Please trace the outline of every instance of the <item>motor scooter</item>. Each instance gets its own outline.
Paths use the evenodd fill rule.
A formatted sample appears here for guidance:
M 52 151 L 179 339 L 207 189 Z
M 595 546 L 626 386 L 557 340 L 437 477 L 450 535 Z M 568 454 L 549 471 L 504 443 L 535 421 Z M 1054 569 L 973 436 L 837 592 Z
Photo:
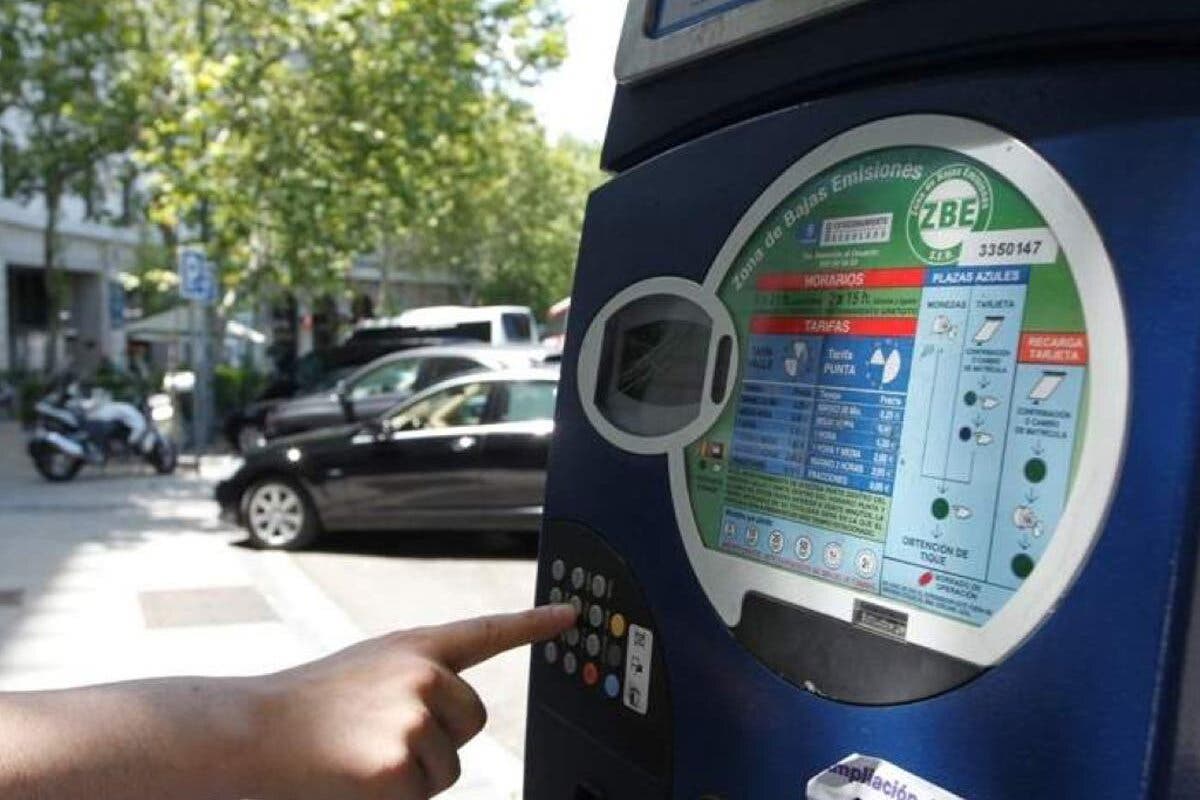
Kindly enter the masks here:
M 139 458 L 147 462 L 160 474 L 171 474 L 178 464 L 178 450 L 172 439 L 159 431 L 152 416 L 151 407 L 161 405 L 142 399 L 135 403 L 114 400 L 106 391 L 95 390 L 85 394 L 77 382 L 71 381 L 35 404 L 36 425 L 28 445 L 28 451 L 38 472 L 49 481 L 62 482 L 72 480 L 85 464 L 103 466 L 113 459 L 125 460 Z

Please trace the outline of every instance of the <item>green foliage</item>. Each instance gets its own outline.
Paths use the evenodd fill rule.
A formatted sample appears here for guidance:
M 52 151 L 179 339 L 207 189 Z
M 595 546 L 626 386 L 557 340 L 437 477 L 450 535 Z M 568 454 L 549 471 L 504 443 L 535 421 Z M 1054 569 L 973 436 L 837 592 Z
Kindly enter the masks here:
M 0 374 L 0 381 L 10 385 L 15 393 L 14 406 L 17 418 L 23 426 L 30 427 L 36 422 L 35 404 L 51 390 L 51 382 L 46 378 L 36 373 L 20 371 L 13 371 L 6 374 Z
M 114 0 L 101 3 L 70 0 L 26 0 L 0 4 L 0 108 L 10 113 L 5 127 L 6 141 L 16 149 L 12 174 L 4 176 L 9 189 L 26 198 L 38 193 L 79 189 L 94 180 L 94 172 L 106 158 L 126 150 L 136 133 L 133 72 L 136 61 L 137 19 L 128 3 Z M 20 133 L 10 129 L 14 122 L 22 127 Z
M 140 170 L 146 218 L 155 236 L 142 242 L 134 270 L 122 277 L 149 313 L 164 305 L 176 288 L 174 254 L 178 243 L 201 244 L 219 264 L 227 299 L 260 301 L 286 291 L 309 297 L 345 290 L 347 271 L 357 256 L 379 254 L 385 271 L 429 269 L 457 275 L 481 301 L 527 303 L 541 310 L 568 291 L 586 193 L 601 180 L 595 149 L 577 142 L 548 143 L 528 108 L 511 98 L 514 87 L 531 84 L 565 58 L 565 36 L 555 0 L 33 0 L 0 4 L 0 110 L 18 108 L 38 125 L 16 160 L 19 189 L 26 196 L 94 185 L 97 165 Z
M 459 213 L 440 235 L 429 239 L 432 260 L 450 263 L 476 287 L 478 300 L 487 303 L 518 303 L 531 306 L 539 316 L 570 291 L 587 195 L 604 180 L 597 147 L 566 138 L 548 145 L 535 123 L 518 118 L 497 131 L 498 140 L 488 157 L 496 163 L 489 181 L 465 184 Z
M 104 390 L 110 394 L 114 400 L 132 402 L 140 398 L 144 392 L 145 388 L 137 377 L 128 372 L 116 369 L 109 361 L 101 363 L 94 376 L 89 382 L 92 387 Z
M 90 197 L 94 192 L 97 171 L 113 165 L 108 162 L 132 145 L 136 127 L 134 74 L 140 34 L 131 0 L 80 2 L 76 0 L 11 0 L 0 4 L 0 108 L 5 122 L 0 124 L 7 170 L 4 176 L 6 190 L 27 201 L 38 194 L 44 199 L 48 215 L 42 244 L 49 301 L 50 336 L 48 372 L 54 371 L 62 287 L 57 271 L 57 226 L 62 196 L 71 191 Z
M 223 418 L 231 412 L 244 406 L 256 398 L 266 385 L 266 376 L 247 368 L 228 365 L 220 365 L 215 368 L 214 377 L 214 395 L 217 418 Z
M 344 286 L 345 273 L 356 254 L 412 252 L 411 242 L 436 237 L 463 205 L 462 194 L 495 174 L 493 151 L 504 143 L 495 122 L 508 116 L 507 90 L 558 64 L 564 54 L 563 22 L 549 0 L 295 0 L 289 3 L 213 0 L 181 9 L 177 0 L 143 0 L 155 9 L 149 26 L 152 58 L 144 67 L 144 118 L 137 158 L 151 174 L 151 215 L 156 223 L 176 231 L 182 222 L 201 235 L 223 268 L 226 288 L 259 294 L 286 289 L 311 296 Z

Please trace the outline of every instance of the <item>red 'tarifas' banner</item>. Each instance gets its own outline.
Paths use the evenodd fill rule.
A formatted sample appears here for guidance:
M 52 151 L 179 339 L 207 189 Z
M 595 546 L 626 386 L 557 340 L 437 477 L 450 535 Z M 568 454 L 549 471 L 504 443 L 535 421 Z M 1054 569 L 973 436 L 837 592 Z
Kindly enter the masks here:
M 750 331 L 754 334 L 870 336 L 891 337 L 914 337 L 917 330 L 917 319 L 910 317 L 806 317 L 775 315 L 755 315 L 751 320 Z

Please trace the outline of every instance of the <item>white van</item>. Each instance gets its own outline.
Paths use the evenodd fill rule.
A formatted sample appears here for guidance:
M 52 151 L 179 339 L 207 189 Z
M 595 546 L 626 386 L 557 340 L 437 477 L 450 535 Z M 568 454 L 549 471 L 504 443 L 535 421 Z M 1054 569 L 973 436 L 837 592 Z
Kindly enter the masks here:
M 396 316 L 366 321 L 359 324 L 356 333 L 368 338 L 372 334 L 464 339 L 498 345 L 533 345 L 538 343 L 538 332 L 531 309 L 526 306 L 497 305 L 476 307 L 460 306 L 433 306 L 408 310 Z

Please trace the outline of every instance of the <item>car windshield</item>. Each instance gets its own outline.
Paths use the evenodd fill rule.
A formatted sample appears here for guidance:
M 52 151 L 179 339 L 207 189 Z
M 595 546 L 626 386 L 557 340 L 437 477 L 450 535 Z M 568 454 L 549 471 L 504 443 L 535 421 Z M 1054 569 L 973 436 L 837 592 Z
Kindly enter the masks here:
M 355 381 L 350 390 L 350 398 L 361 399 L 385 395 L 406 393 L 412 390 L 416 382 L 420 367 L 421 361 L 415 358 L 404 358 L 388 362 L 372 370 Z
M 506 342 L 533 342 L 532 326 L 530 317 L 522 313 L 505 313 L 501 316 Z
M 337 384 L 341 380 L 353 371 L 353 367 L 344 367 L 331 370 L 313 383 L 311 387 L 313 391 L 325 391 L 332 390 Z
M 480 382 L 458 385 L 446 388 L 407 406 L 389 419 L 389 427 L 398 431 L 433 429 L 461 426 L 477 425 L 482 422 L 487 403 L 489 384 Z

